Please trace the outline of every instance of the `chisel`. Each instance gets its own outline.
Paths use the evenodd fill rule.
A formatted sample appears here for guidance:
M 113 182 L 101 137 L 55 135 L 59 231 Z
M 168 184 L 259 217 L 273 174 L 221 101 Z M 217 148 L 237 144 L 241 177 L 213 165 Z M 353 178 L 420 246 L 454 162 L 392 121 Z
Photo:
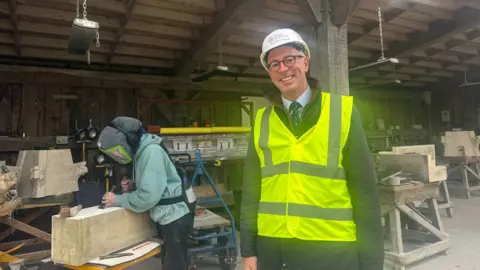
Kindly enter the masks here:
M 117 253 L 115 254 L 111 254 L 103 256 L 100 256 L 100 260 L 115 258 L 121 257 L 134 255 L 134 253 Z

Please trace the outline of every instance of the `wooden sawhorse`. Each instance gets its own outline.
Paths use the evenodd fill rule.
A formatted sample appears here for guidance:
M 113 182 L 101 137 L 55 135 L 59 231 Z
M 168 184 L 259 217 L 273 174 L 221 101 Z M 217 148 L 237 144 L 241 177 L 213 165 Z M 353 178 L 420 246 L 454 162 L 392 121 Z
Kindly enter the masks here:
M 0 241 L 4 240 L 15 231 L 19 230 L 34 236 L 35 238 L 10 242 L 0 243 L 0 251 L 4 251 L 13 249 L 17 247 L 23 247 L 36 245 L 44 243 L 51 243 L 51 234 L 29 225 L 29 223 L 38 218 L 47 212 L 53 207 L 71 203 L 74 199 L 74 193 L 64 195 L 52 196 L 37 199 L 29 198 L 19 198 L 20 202 L 16 209 L 17 210 L 30 209 L 35 209 L 37 210 L 18 220 L 10 216 L 4 216 L 0 217 L 0 222 L 10 227 L 2 232 L 0 234 Z M 23 261 L 34 260 L 41 260 L 50 256 L 50 250 L 43 250 L 41 251 L 12 255 Z M 2 261 L 1 256 L 0 258 L 0 264 Z
M 439 186 L 439 182 L 432 183 L 410 184 L 394 186 L 379 185 L 379 193 L 381 205 L 382 216 L 389 216 L 386 220 L 388 224 L 389 245 L 385 245 L 385 260 L 393 264 L 395 270 L 405 270 L 406 266 L 436 254 L 446 252 L 450 247 L 450 237 L 444 231 L 438 210 L 437 202 L 435 198 L 438 194 Z M 428 205 L 428 217 L 422 214 L 418 209 L 413 206 L 413 202 L 426 201 Z M 402 215 L 411 219 L 415 225 L 419 225 L 425 229 L 421 231 L 401 223 Z M 421 247 L 408 250 L 404 245 L 404 241 L 408 242 L 409 240 L 420 241 L 425 244 Z
M 462 188 L 466 198 L 470 199 L 472 191 L 480 190 L 480 157 L 438 157 L 437 159 L 441 160 L 444 163 L 448 164 L 447 170 L 447 174 L 450 175 L 456 171 L 460 171 L 463 186 Z M 469 182 L 476 182 L 478 185 L 471 186 Z

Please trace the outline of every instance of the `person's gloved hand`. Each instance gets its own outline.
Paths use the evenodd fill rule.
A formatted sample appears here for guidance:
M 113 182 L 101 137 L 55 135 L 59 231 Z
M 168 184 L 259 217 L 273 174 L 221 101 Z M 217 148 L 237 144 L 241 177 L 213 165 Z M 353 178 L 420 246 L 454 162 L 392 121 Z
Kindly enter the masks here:
M 133 181 L 130 179 L 125 178 L 127 177 L 123 177 L 121 181 L 121 184 L 123 193 L 126 193 L 130 192 L 133 188 Z

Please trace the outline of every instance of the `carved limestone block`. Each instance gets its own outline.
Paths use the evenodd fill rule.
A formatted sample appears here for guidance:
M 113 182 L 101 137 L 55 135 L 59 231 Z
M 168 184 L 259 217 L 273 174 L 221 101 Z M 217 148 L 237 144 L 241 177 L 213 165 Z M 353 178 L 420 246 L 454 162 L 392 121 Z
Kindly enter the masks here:
M 110 207 L 103 209 L 99 209 L 98 206 L 88 208 L 82 209 L 73 217 L 65 218 L 58 215 L 52 217 L 52 238 L 51 257 L 53 262 L 58 263 L 79 266 L 97 258 L 125 248 L 158 235 L 155 224 L 150 217 L 148 212 L 141 213 L 137 213 L 118 207 Z
M 20 151 L 16 166 L 19 168 L 19 180 L 17 185 L 17 189 L 20 197 L 27 198 L 38 198 L 47 196 L 64 194 L 78 191 L 78 178 L 82 175 L 88 172 L 85 162 L 74 163 L 69 149 L 54 150 L 36 150 Z
M 480 157 L 480 152 L 479 147 L 480 141 L 480 137 L 476 136 L 473 131 L 447 131 L 441 138 L 441 142 L 444 146 L 444 156 L 451 157 L 465 156 L 466 157 Z

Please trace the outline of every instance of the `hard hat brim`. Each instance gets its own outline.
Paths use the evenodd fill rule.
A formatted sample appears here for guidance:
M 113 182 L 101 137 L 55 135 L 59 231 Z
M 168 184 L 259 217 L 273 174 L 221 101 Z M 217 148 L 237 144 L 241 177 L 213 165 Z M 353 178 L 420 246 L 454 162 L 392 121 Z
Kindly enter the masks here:
M 303 47 L 305 55 L 306 56 L 310 58 L 310 51 L 308 46 L 305 42 L 297 41 L 290 41 L 292 42 L 288 42 L 280 44 L 266 51 L 262 52 L 260 56 L 260 60 L 262 64 L 263 67 L 268 71 L 266 55 L 271 51 L 274 49 L 284 46 L 288 46 L 292 43 L 300 45 L 302 47 Z

